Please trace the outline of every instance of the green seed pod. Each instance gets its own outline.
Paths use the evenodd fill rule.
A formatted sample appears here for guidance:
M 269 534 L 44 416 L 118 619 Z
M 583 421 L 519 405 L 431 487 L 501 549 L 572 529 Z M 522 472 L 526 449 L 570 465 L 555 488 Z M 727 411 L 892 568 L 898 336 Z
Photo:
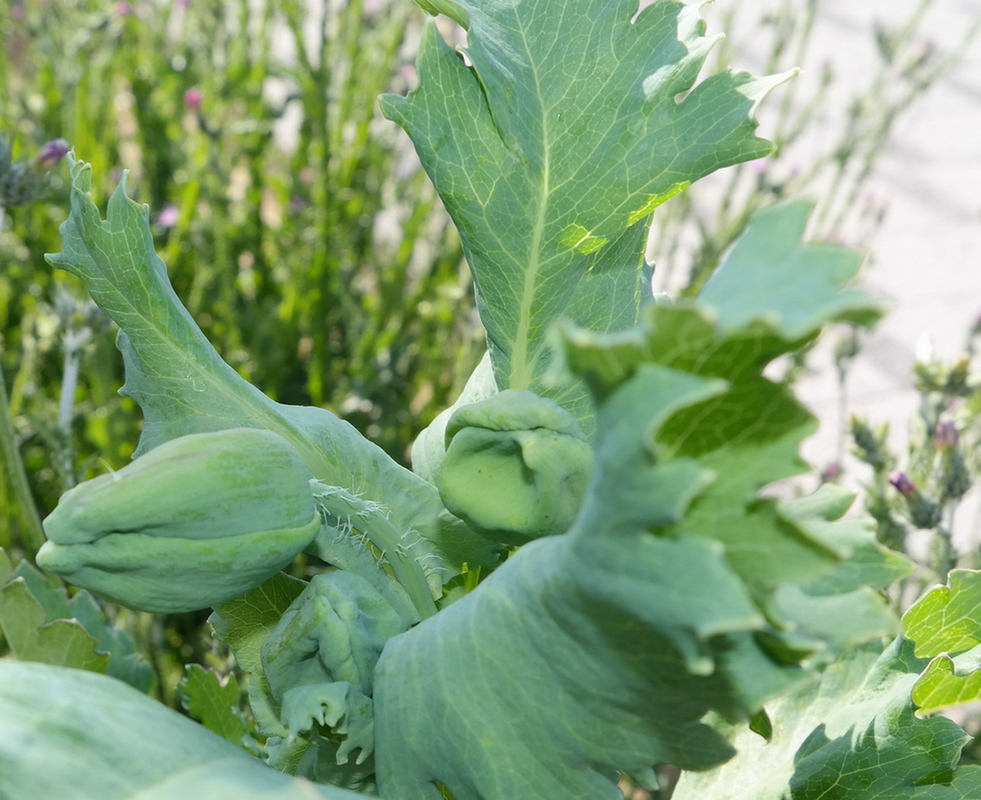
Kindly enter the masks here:
M 37 564 L 75 584 L 128 607 L 161 612 L 180 612 L 209 607 L 229 600 L 257 586 L 285 566 L 312 541 L 321 524 L 309 481 L 313 477 L 293 447 L 276 433 L 253 429 L 235 429 L 212 433 L 187 435 L 161 445 L 121 470 L 81 484 L 67 492 L 43 525 L 49 540 L 37 554 Z
M 506 390 L 488 399 L 459 409 L 452 417 L 446 429 L 447 449 L 437 482 L 444 505 L 478 533 L 494 541 L 510 545 L 521 544 L 538 537 L 563 533 L 570 527 L 579 509 L 592 469 L 592 451 L 575 419 L 557 404 L 528 391 Z

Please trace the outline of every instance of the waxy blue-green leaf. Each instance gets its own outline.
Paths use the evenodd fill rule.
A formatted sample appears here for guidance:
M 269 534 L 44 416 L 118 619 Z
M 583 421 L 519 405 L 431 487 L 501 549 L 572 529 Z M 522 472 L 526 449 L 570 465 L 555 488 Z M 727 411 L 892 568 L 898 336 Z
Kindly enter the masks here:
M 722 546 L 704 537 L 654 535 L 680 518 L 713 476 L 694 459 L 660 459 L 652 454 L 653 432 L 677 409 L 725 390 L 723 383 L 651 365 L 641 367 L 604 402 L 598 419 L 596 468 L 580 514 L 571 532 L 526 544 L 474 590 L 417 627 L 389 641 L 377 666 L 374 692 L 377 778 L 382 795 L 412 800 L 434 797 L 433 781 L 443 783 L 457 800 L 525 798 L 617 798 L 616 769 L 643 775 L 658 761 L 701 770 L 726 760 L 732 753 L 726 741 L 700 721 L 711 708 L 733 718 L 745 717 L 765 699 L 801 679 L 799 668 L 778 666 L 754 640 L 754 632 L 768 628 L 745 586 L 726 564 Z
M 327 484 L 348 487 L 388 510 L 390 522 L 402 533 L 432 540 L 437 552 L 426 573 L 419 566 L 413 578 L 438 596 L 441 582 L 456 573 L 463 561 L 493 565 L 497 559 L 490 547 L 445 512 L 434 486 L 400 466 L 348 424 L 324 409 L 276 404 L 241 377 L 219 357 L 173 291 L 163 263 L 154 251 L 147 207 L 126 197 L 125 176 L 109 199 L 105 220 L 91 198 L 91 167 L 69 156 L 71 179 L 71 213 L 60 229 L 65 243 L 62 252 L 46 257 L 51 265 L 68 270 L 81 278 L 98 304 L 121 328 L 117 343 L 124 356 L 127 377 L 122 392 L 134 398 L 143 408 L 145 422 L 137 455 L 182 435 L 243 427 L 264 429 L 277 433 L 295 447 L 313 474 Z
M 808 470 L 798 454 L 801 442 L 816 430 L 816 419 L 794 399 L 788 388 L 764 378 L 763 369 L 778 356 L 792 351 L 817 334 L 823 322 L 846 319 L 870 322 L 878 317 L 879 307 L 868 297 L 842 288 L 859 266 L 859 259 L 844 248 L 807 244 L 801 240 L 809 204 L 795 201 L 763 210 L 750 218 L 747 229 L 719 268 L 722 284 L 710 282 L 696 299 L 669 305 L 651 305 L 645 310 L 640 328 L 601 337 L 571 330 L 563 357 L 570 370 L 583 376 L 598 398 L 630 376 L 639 364 L 651 362 L 728 382 L 726 391 L 678 412 L 659 429 L 658 443 L 672 455 L 696 458 L 717 477 L 672 530 L 675 535 L 707 536 L 725 544 L 727 560 L 763 603 L 776 586 L 811 583 L 831 573 L 858 549 L 875 547 L 872 531 L 853 532 L 847 542 L 838 523 L 828 524 L 827 512 L 815 509 L 797 519 L 773 500 L 756 496 L 763 486 Z M 806 267 L 811 292 L 769 290 L 771 273 L 778 287 L 788 281 L 787 275 Z M 721 284 L 742 287 L 729 293 L 717 289 Z
M 187 800 L 191 798 L 233 798 L 237 800 L 314 800 L 354 800 L 362 795 L 284 775 L 199 725 L 116 679 L 85 671 L 42 665 L 0 661 L 0 798 L 58 798 L 62 800 L 145 800 Z
M 829 489 L 805 501 L 784 504 L 758 494 L 766 484 L 805 470 L 797 450 L 815 423 L 787 389 L 764 378 L 764 367 L 817 333 L 823 320 L 858 316 L 870 321 L 878 311 L 866 297 L 835 298 L 846 275 L 837 249 L 818 249 L 816 257 L 801 257 L 825 291 L 797 297 L 776 294 L 771 312 L 760 306 L 736 327 L 718 324 L 737 315 L 722 299 L 648 308 L 638 328 L 604 335 L 567 325 L 562 337 L 563 361 L 592 390 L 598 409 L 593 476 L 579 514 L 570 532 L 526 545 L 468 594 L 419 626 L 389 641 L 379 662 L 375 696 L 379 789 L 406 800 L 434 797 L 433 782 L 444 784 L 457 800 L 573 797 L 616 798 L 615 769 L 642 776 L 658 761 L 688 769 L 706 769 L 728 758 L 727 744 L 704 723 L 709 709 L 733 721 L 757 713 L 763 702 L 810 676 L 797 662 L 824 649 L 823 656 L 895 630 L 896 619 L 870 588 L 898 566 L 877 548 L 869 526 L 837 521 L 848 508 L 844 495 Z M 749 222 L 753 234 L 736 246 L 735 278 L 765 287 L 769 261 L 752 253 L 766 232 L 781 237 L 782 214 L 766 213 Z M 839 574 L 842 563 L 859 551 L 867 554 L 870 569 Z M 789 263 L 796 263 L 795 251 L 812 252 L 794 228 Z M 413 675 L 413 692 L 404 690 L 405 675 Z M 542 708 L 539 697 L 556 698 Z
M 916 718 L 909 692 L 927 661 L 915 658 L 911 643 L 898 637 L 884 652 L 876 644 L 860 647 L 825 669 L 818 681 L 806 684 L 765 705 L 773 729 L 768 741 L 744 725 L 718 727 L 730 736 L 739 754 L 720 768 L 700 774 L 684 774 L 673 796 L 674 800 L 830 800 L 958 800 L 974 797 L 981 786 L 981 768 L 971 767 L 956 769 L 962 748 L 971 738 L 951 720 L 940 717 L 924 720 Z
M 545 390 L 540 381 L 549 359 L 545 336 L 551 321 L 564 316 L 591 330 L 619 330 L 635 323 L 641 299 L 641 256 L 650 216 L 655 208 L 699 178 L 721 167 L 766 155 L 772 145 L 754 136 L 756 106 L 766 93 L 789 76 L 756 78 L 745 73 L 724 72 L 695 83 L 707 54 L 719 37 L 708 37 L 696 6 L 668 0 L 653 3 L 638 14 L 636 1 L 580 0 L 561 2 L 459 0 L 449 6 L 422 4 L 468 23 L 465 57 L 446 44 L 431 24 L 425 32 L 418 60 L 419 88 L 407 97 L 383 96 L 382 111 L 406 129 L 457 228 L 476 283 L 478 303 L 499 388 L 529 389 L 552 397 L 571 410 L 589 432 L 589 404 L 580 386 L 576 395 Z

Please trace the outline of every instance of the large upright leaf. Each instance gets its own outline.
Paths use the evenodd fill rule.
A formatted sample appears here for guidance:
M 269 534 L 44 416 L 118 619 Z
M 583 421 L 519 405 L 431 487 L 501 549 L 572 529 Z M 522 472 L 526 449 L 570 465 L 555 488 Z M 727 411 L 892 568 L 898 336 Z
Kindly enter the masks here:
M 759 99 L 788 76 L 757 79 L 745 73 L 723 72 L 695 85 L 700 68 L 717 37 L 707 37 L 697 6 L 662 0 L 638 12 L 632 0 L 575 0 L 571 2 L 537 2 L 533 0 L 461 0 L 460 4 L 422 3 L 425 8 L 446 10 L 468 26 L 465 57 L 448 46 L 431 25 L 425 33 L 418 60 L 420 87 L 406 98 L 383 96 L 382 111 L 406 129 L 460 233 L 476 284 L 478 302 L 499 387 L 539 390 L 548 358 L 545 336 L 550 322 L 563 315 L 592 330 L 623 329 L 635 323 L 641 295 L 640 262 L 650 213 L 660 204 L 701 177 L 721 167 L 767 154 L 771 144 L 755 137 L 753 114 Z M 584 398 L 556 397 L 582 418 Z
M 597 467 L 582 513 L 570 533 L 538 540 L 523 547 L 475 590 L 409 632 L 389 640 L 377 667 L 375 687 L 376 764 L 381 795 L 413 800 L 438 797 L 433 783 L 446 785 L 456 800 L 509 800 L 513 798 L 617 798 L 616 769 L 644 775 L 658 761 L 701 770 L 731 757 L 729 743 L 700 721 L 712 707 L 736 719 L 800 677 L 797 669 L 775 665 L 753 641 L 752 632 L 767 627 L 744 586 L 726 565 L 721 546 L 700 537 L 659 537 L 649 533 L 677 521 L 712 476 L 693 459 L 651 460 L 648 440 L 637 433 L 654 428 L 674 410 L 721 390 L 719 383 L 659 367 L 642 368 L 599 411 Z
M 433 784 L 443 784 L 457 800 L 512 798 L 620 797 L 613 778 L 617 769 L 642 776 L 654 763 L 667 761 L 686 769 L 707 769 L 731 756 L 728 742 L 705 722 L 710 709 L 731 721 L 749 718 L 766 701 L 809 676 L 796 662 L 816 652 L 810 668 L 869 640 L 894 633 L 899 623 L 875 590 L 885 575 L 902 574 L 906 564 L 875 545 L 872 529 L 859 522 L 840 522 L 850 499 L 833 489 L 791 504 L 758 495 L 763 485 L 806 469 L 797 452 L 814 421 L 787 389 L 762 376 L 767 363 L 813 336 L 828 319 L 874 320 L 877 308 L 864 296 L 840 292 L 859 261 L 839 248 L 813 248 L 800 242 L 801 227 L 785 224 L 788 216 L 800 219 L 800 206 L 791 204 L 757 215 L 723 267 L 734 282 L 761 288 L 751 303 L 744 292 L 647 309 L 638 328 L 604 335 L 569 327 L 563 334 L 564 363 L 589 386 L 598 408 L 593 476 L 577 520 L 568 533 L 527 544 L 472 592 L 421 625 L 389 641 L 379 662 L 375 688 L 376 758 L 381 793 L 408 800 L 437 797 Z M 805 294 L 766 292 L 771 271 L 777 281 L 796 264 L 806 264 L 814 288 Z M 842 564 L 860 552 L 863 568 L 845 571 Z M 774 239 L 783 242 L 781 258 L 772 258 Z

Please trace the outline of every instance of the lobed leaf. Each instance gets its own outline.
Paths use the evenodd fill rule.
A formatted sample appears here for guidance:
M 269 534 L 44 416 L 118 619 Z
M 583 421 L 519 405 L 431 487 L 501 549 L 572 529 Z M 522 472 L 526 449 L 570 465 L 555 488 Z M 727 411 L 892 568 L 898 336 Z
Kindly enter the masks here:
M 904 614 L 902 622 L 905 636 L 915 642 L 917 656 L 930 657 L 943 653 L 958 653 L 981 645 L 981 571 L 969 570 L 951 570 L 947 586 L 938 586 L 925 595 Z
M 816 682 L 801 686 L 765 706 L 773 728 L 768 741 L 745 726 L 726 727 L 738 751 L 737 757 L 717 769 L 701 774 L 684 774 L 674 793 L 675 800 L 698 800 L 719 797 L 735 800 L 895 800 L 902 798 L 945 800 L 972 797 L 981 785 L 981 767 L 957 768 L 961 750 L 970 738 L 953 721 L 940 717 L 925 720 L 916 718 L 909 693 L 925 661 L 914 656 L 912 644 L 899 636 L 883 653 L 876 644 L 860 647 L 826 668 Z
M 245 742 L 248 735 L 248 728 L 238 709 L 241 695 L 237 680 L 233 673 L 223 678 L 213 669 L 206 669 L 197 664 L 190 664 L 178 686 L 178 691 L 184 708 L 207 729 L 229 742 L 248 751 Z
M 905 635 L 914 641 L 917 655 L 933 659 L 913 688 L 912 699 L 919 706 L 918 715 L 925 715 L 977 701 L 981 696 L 981 572 L 970 570 L 952 570 L 946 586 L 938 586 L 924 596 L 907 611 L 902 619 Z
M 707 37 L 697 7 L 666 0 L 646 6 L 638 15 L 636 2 L 583 0 L 568 3 L 460 1 L 454 18 L 467 22 L 467 45 L 461 54 L 445 43 L 432 25 L 425 31 L 418 58 L 419 88 L 407 97 L 382 96 L 382 111 L 405 128 L 456 226 L 476 284 L 478 304 L 499 389 L 528 389 L 554 398 L 575 414 L 587 432 L 592 430 L 590 403 L 581 385 L 560 390 L 542 385 L 549 356 L 546 337 L 550 324 L 561 316 L 596 331 L 621 330 L 635 324 L 644 290 L 641 284 L 642 251 L 653 209 L 699 178 L 723 166 L 767 155 L 772 145 L 754 136 L 754 110 L 764 95 L 789 75 L 758 79 L 744 73 L 721 72 L 696 85 L 697 75 L 717 37 Z
M 736 311 L 702 302 L 646 308 L 639 328 L 604 335 L 567 326 L 561 346 L 564 363 L 590 387 L 598 409 L 593 476 L 578 517 L 569 533 L 526 544 L 474 590 L 410 631 L 389 641 L 378 665 L 375 696 L 378 777 L 381 793 L 407 799 L 437 797 L 432 787 L 441 784 L 458 800 L 522 797 L 618 797 L 616 770 L 644 776 L 659 761 L 691 770 L 706 770 L 732 757 L 726 737 L 705 723 L 709 711 L 732 723 L 757 715 L 763 702 L 809 679 L 801 658 L 820 652 L 810 669 L 855 645 L 895 631 L 898 622 L 872 587 L 909 566 L 877 545 L 869 524 L 839 521 L 852 500 L 833 490 L 791 504 L 758 495 L 763 485 L 803 471 L 798 445 L 813 429 L 813 419 L 785 388 L 762 377 L 768 363 L 818 332 L 821 320 L 859 313 L 872 320 L 878 310 L 867 300 L 838 303 L 818 292 L 798 299 L 799 313 L 783 298 L 784 315 L 753 312 L 737 327 L 720 324 Z M 751 250 L 784 222 L 772 212 L 751 219 L 749 235 L 734 248 L 733 278 L 765 285 L 768 263 Z M 846 279 L 837 248 L 803 261 L 834 289 Z M 841 573 L 843 562 L 860 551 L 868 567 Z M 944 761 L 949 752 L 942 748 L 922 762 Z M 795 250 L 812 253 L 797 234 Z M 554 697 L 544 709 L 535 698 Z M 402 688 L 411 674 L 413 691 Z

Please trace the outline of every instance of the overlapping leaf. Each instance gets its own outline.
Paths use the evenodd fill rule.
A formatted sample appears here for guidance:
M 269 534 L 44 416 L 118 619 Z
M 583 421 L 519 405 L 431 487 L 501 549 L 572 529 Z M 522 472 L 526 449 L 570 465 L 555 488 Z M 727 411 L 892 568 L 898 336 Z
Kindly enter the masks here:
M 903 558 L 878 546 L 869 527 L 835 522 L 849 507 L 842 496 L 786 505 L 756 495 L 764 485 L 808 470 L 797 454 L 802 440 L 816 429 L 816 420 L 795 401 L 788 388 L 765 379 L 763 369 L 777 356 L 792 351 L 817 333 L 824 321 L 842 319 L 871 323 L 880 311 L 868 297 L 842 288 L 859 266 L 859 256 L 843 248 L 802 243 L 809 203 L 796 201 L 771 207 L 753 216 L 746 231 L 694 303 L 649 307 L 641 331 L 602 338 L 572 333 L 583 342 L 564 356 L 572 369 L 583 374 L 599 397 L 630 375 L 637 365 L 647 361 L 727 381 L 726 391 L 676 413 L 661 428 L 656 439 L 669 455 L 696 458 L 716 476 L 670 533 L 709 537 L 723 543 L 728 563 L 749 586 L 763 609 L 792 628 L 805 628 L 820 615 L 829 630 L 854 631 L 859 640 L 896 631 L 896 624 L 884 603 L 870 588 L 882 588 L 881 579 L 898 577 L 910 569 Z M 806 269 L 809 291 L 798 293 L 780 289 L 797 269 Z M 858 554 L 867 564 L 859 571 L 842 563 Z M 770 593 L 784 586 L 783 602 L 774 602 Z M 791 598 L 785 591 L 791 585 L 806 587 Z M 855 593 L 846 602 L 839 599 L 846 591 Z
M 919 708 L 918 714 L 924 715 L 976 701 L 981 697 L 981 572 L 970 570 L 953 570 L 946 586 L 934 587 L 903 615 L 904 634 L 915 643 L 916 655 L 933 659 L 914 687 L 912 697 Z
M 837 293 L 859 263 L 839 248 L 812 248 L 801 243 L 800 204 L 760 213 L 722 268 L 733 282 L 766 287 L 768 274 L 807 264 L 814 287 L 808 294 L 777 293 L 736 322 L 744 293 L 723 294 L 686 305 L 649 307 L 639 328 L 614 335 L 567 329 L 563 346 L 564 363 L 589 384 L 597 403 L 596 468 L 580 514 L 569 533 L 528 544 L 470 594 L 387 645 L 376 682 L 376 753 L 381 791 L 407 800 L 422 799 L 432 781 L 446 786 L 457 799 L 526 797 L 617 797 L 613 770 L 641 774 L 655 762 L 668 761 L 686 769 L 704 769 L 728 757 L 727 744 L 702 722 L 710 708 L 730 719 L 746 718 L 770 698 L 807 676 L 794 662 L 822 649 L 825 657 L 896 630 L 897 621 L 873 588 L 909 566 L 877 545 L 868 524 L 837 521 L 849 506 L 845 494 L 829 489 L 810 499 L 782 504 L 757 494 L 763 485 L 804 470 L 796 450 L 814 422 L 786 388 L 762 377 L 770 360 L 799 346 L 830 318 L 874 319 L 878 310 L 863 296 Z M 562 698 L 530 715 L 522 711 L 543 695 Z M 865 566 L 845 571 L 843 563 L 860 552 Z M 406 692 L 399 685 L 409 674 L 420 691 Z M 783 244 L 781 257 L 772 262 L 774 240 Z
M 14 658 L 107 673 L 126 682 L 144 692 L 149 692 L 157 680 L 152 668 L 140 654 L 136 653 L 133 641 L 125 631 L 110 624 L 92 596 L 87 591 L 79 591 L 70 600 L 65 590 L 56 579 L 49 578 L 25 561 L 14 568 L 4 550 L 0 547 L 0 626 Z
M 981 789 L 981 767 L 956 769 L 962 747 L 970 738 L 953 722 L 940 716 L 926 720 L 916 719 L 909 692 L 927 661 L 914 657 L 912 643 L 899 637 L 883 652 L 875 645 L 863 646 L 825 669 L 818 682 L 798 688 L 766 706 L 773 727 L 769 742 L 746 726 L 726 727 L 739 754 L 720 768 L 701 774 L 685 774 L 673 795 L 676 800 L 701 800 L 724 797 L 728 800 L 919 800 L 958 800 L 977 796 Z
M 166 799 L 203 797 L 257 800 L 274 796 L 283 800 L 353 800 L 361 795 L 283 775 L 213 733 L 119 681 L 94 673 L 45 665 L 0 662 L 0 797 L 128 800 L 133 797 Z
M 637 13 L 637 2 L 596 0 L 556 3 L 523 1 L 462 2 L 421 5 L 446 12 L 468 26 L 465 58 L 446 44 L 431 25 L 425 33 L 418 61 L 420 87 L 406 98 L 383 96 L 382 111 L 406 129 L 459 231 L 477 286 L 478 303 L 499 387 L 543 391 L 541 377 L 547 365 L 546 333 L 550 323 L 562 315 L 592 330 L 618 330 L 634 325 L 641 297 L 640 262 L 650 212 L 688 184 L 721 167 L 767 154 L 770 144 L 755 137 L 753 114 L 759 100 L 786 76 L 757 79 L 745 73 L 723 72 L 695 85 L 699 70 L 717 37 L 707 37 L 696 6 L 662 0 Z M 583 396 L 557 392 L 552 394 L 591 430 Z
M 700 721 L 711 707 L 736 718 L 799 678 L 798 669 L 777 666 L 753 641 L 752 632 L 766 626 L 744 585 L 728 567 L 721 546 L 702 537 L 657 537 L 648 532 L 675 523 L 711 476 L 690 458 L 653 462 L 639 432 L 656 426 L 678 408 L 721 390 L 721 384 L 658 366 L 642 367 L 601 407 L 597 437 L 597 467 L 585 505 L 572 532 L 527 544 L 473 591 L 416 628 L 389 641 L 377 667 L 375 689 L 376 759 L 381 795 L 410 800 L 432 797 L 433 782 L 445 785 L 457 800 L 516 798 L 619 797 L 616 768 L 641 775 L 659 760 L 698 770 L 726 760 L 732 753 L 726 741 Z

